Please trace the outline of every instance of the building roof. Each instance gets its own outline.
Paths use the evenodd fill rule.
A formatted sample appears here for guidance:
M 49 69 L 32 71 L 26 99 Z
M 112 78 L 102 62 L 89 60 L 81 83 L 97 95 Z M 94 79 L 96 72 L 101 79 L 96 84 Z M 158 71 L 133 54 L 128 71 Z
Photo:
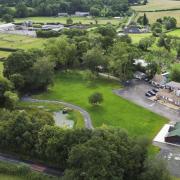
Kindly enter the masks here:
M 134 59 L 134 63 L 132 64 L 137 65 L 138 65 L 138 64 L 142 66 L 143 67 L 147 67 L 148 65 L 148 63 L 143 59 Z
M 180 83 L 173 81 L 170 82 L 165 85 L 174 89 L 178 89 L 176 90 L 180 89 Z
M 175 136 L 179 136 L 180 138 L 180 122 L 179 122 L 177 123 L 176 123 L 173 130 L 169 132 L 168 137 Z
M 180 96 L 178 96 L 177 97 L 176 92 L 168 90 L 169 89 L 161 89 L 157 94 L 157 96 L 163 96 L 169 99 L 169 101 L 176 102 L 180 102 Z
M 161 85 L 164 85 L 166 82 L 166 78 L 164 76 L 157 74 L 153 77 L 152 81 L 157 83 Z
M 1 23 L 0 28 L 6 28 L 14 26 L 16 26 L 12 23 L 8 23 L 6 24 L 2 24 Z

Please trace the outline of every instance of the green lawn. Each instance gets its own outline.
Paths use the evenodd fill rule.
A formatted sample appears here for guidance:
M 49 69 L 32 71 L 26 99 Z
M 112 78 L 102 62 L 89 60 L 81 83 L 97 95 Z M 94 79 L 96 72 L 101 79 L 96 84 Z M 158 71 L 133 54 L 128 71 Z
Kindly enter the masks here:
M 152 35 L 152 33 L 143 33 L 141 34 L 129 34 L 129 35 L 131 38 L 133 43 L 139 43 L 139 41 L 143 38 L 148 37 Z
M 27 18 L 19 18 L 15 19 L 15 22 L 20 23 L 18 22 L 23 22 L 27 20 L 30 20 L 34 22 L 35 23 L 61 23 L 66 24 L 66 21 L 68 17 L 29 17 Z M 83 24 L 96 24 L 95 19 L 86 17 L 72 17 L 73 23 L 77 23 L 81 22 Z M 105 24 L 110 23 L 116 25 L 118 25 L 122 20 L 117 19 L 113 18 L 96 18 L 96 19 L 98 22 L 98 24 Z
M 47 39 L 38 38 L 34 38 L 32 37 L 19 35 L 7 34 L 0 34 L 0 47 L 7 48 L 11 48 L 26 49 L 37 48 L 41 48 L 43 44 L 44 44 Z M 0 52 L 0 57 L 7 57 L 10 53 L 11 52 L 1 51 Z
M 24 178 L 16 176 L 10 175 L 8 175 L 0 174 L 0 180 L 24 180 Z
M 129 135 L 137 136 L 141 135 L 149 137 L 151 140 L 155 136 L 160 129 L 167 121 L 166 119 L 132 103 L 112 93 L 112 90 L 121 88 L 117 82 L 113 82 L 108 80 L 99 79 L 93 82 L 88 80 L 84 78 L 84 72 L 69 72 L 67 73 L 63 73 L 56 75 L 55 82 L 54 86 L 50 88 L 49 92 L 36 96 L 36 98 L 46 99 L 50 99 L 63 100 L 78 105 L 87 110 L 90 114 L 93 121 L 93 126 L 98 127 L 104 125 L 123 128 L 127 130 L 131 134 Z M 100 92 L 104 95 L 104 100 L 103 104 L 99 106 L 93 107 L 88 103 L 88 97 L 94 92 Z

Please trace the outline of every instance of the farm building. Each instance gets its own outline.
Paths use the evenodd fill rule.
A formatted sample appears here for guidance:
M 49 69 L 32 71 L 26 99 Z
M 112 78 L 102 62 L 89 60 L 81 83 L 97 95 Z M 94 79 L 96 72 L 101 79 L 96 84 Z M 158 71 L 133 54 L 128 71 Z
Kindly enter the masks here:
M 0 31 L 14 31 L 16 26 L 15 25 L 11 23 L 6 23 L 8 24 L 4 24 L 0 25 Z
M 88 12 L 84 12 L 76 11 L 75 14 L 75 16 L 81 16 L 79 17 L 89 16 L 91 14 Z
M 64 25 L 59 24 L 57 25 L 44 25 L 42 26 L 42 30 L 56 30 L 54 31 L 60 30 L 64 28 Z
M 176 123 L 174 127 L 170 127 L 168 135 L 165 137 L 165 141 L 171 143 L 173 143 L 180 144 L 180 122 L 179 122 L 177 123 Z
M 152 84 L 153 85 L 158 86 L 162 86 L 166 84 L 167 83 L 167 79 L 165 75 L 164 77 L 162 74 L 156 74 L 153 78 L 151 82 Z
M 180 90 L 180 83 L 172 81 L 166 84 L 166 88 L 170 88 L 172 90 Z
M 58 16 L 68 16 L 68 13 L 58 13 Z
M 175 105 L 180 107 L 180 90 L 176 91 L 174 91 L 167 89 L 161 89 L 156 95 L 157 99 L 159 100 L 163 100 L 165 102 Z
M 124 29 L 124 33 L 141 33 L 140 28 L 136 26 L 128 26 L 130 27 L 125 27 Z

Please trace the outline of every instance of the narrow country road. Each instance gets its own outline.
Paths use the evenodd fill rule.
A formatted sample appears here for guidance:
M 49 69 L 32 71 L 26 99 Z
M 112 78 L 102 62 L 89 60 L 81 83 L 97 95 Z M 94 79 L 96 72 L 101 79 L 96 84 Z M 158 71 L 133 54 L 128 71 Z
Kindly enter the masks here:
M 82 114 L 84 118 L 85 126 L 88 129 L 94 129 L 92 123 L 91 118 L 88 112 L 81 108 L 81 107 L 74 105 L 73 104 L 61 101 L 53 100 L 43 100 L 35 99 L 28 97 L 23 97 L 21 100 L 25 102 L 30 102 L 34 103 L 32 102 L 50 103 L 54 103 L 63 105 L 70 108 L 78 111 Z

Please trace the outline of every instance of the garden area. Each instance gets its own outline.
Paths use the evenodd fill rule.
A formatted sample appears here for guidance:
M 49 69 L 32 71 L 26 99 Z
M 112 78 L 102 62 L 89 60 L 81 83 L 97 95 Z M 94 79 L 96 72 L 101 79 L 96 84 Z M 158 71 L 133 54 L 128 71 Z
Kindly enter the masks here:
M 90 113 L 93 123 L 94 127 L 108 126 L 113 127 L 117 127 L 125 129 L 133 136 L 146 136 L 150 139 L 152 139 L 167 120 L 166 119 L 147 110 L 126 100 L 112 93 L 113 89 L 119 89 L 121 88 L 120 84 L 114 81 L 100 78 L 93 80 L 87 78 L 86 73 L 82 71 L 73 71 L 66 73 L 60 73 L 56 75 L 55 80 L 54 86 L 49 88 L 48 92 L 35 96 L 35 98 L 57 100 L 61 100 L 72 103 L 81 107 L 88 111 Z M 90 105 L 88 101 L 88 97 L 95 92 L 99 92 L 103 94 L 104 100 L 103 104 L 98 106 L 94 106 Z

